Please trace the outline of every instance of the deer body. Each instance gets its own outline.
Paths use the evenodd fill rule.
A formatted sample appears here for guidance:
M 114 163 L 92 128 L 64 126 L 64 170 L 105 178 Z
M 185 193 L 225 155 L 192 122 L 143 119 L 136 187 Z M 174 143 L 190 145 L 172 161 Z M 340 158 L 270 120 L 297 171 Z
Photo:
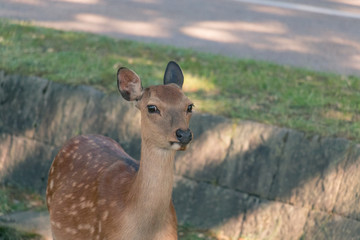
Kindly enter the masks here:
M 141 240 L 145 239 L 168 240 L 177 239 L 177 227 L 176 214 L 171 198 L 172 193 L 175 150 L 184 150 L 192 137 L 189 127 L 192 104 L 181 91 L 182 81 L 182 72 L 176 63 L 170 62 L 165 73 L 164 81 L 165 85 L 149 87 L 143 90 L 138 76 L 129 69 L 121 68 L 118 72 L 118 83 L 119 89 L 124 98 L 130 101 L 135 99 L 141 112 L 141 134 L 142 138 L 140 163 L 133 159 L 112 139 L 97 135 L 86 135 L 76 137 L 67 142 L 56 156 L 50 169 L 47 190 L 47 202 L 50 215 L 52 233 L 56 240 L 70 239 L 119 240 Z

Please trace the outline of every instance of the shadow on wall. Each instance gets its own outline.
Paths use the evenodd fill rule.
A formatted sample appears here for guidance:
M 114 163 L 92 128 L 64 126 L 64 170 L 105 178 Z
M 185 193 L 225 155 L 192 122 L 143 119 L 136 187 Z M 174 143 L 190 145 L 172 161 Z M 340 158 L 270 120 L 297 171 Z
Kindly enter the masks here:
M 321 138 L 317 136 L 309 136 L 292 130 L 274 127 L 247 121 L 233 122 L 221 117 L 195 114 L 191 124 L 195 139 L 189 150 L 178 154 L 176 162 L 176 183 L 174 189 L 174 199 L 180 223 L 203 228 L 210 228 L 234 239 L 240 236 L 257 239 L 315 239 L 345 239 L 358 239 L 360 235 L 359 182 L 360 176 L 360 148 L 345 139 Z M 97 133 L 109 136 L 118 141 L 132 156 L 139 158 L 140 147 L 139 114 L 131 104 L 122 100 L 120 96 L 108 96 L 89 87 L 74 87 L 53 83 L 42 79 L 0 75 L 0 110 L 1 114 L 0 121 L 0 182 L 18 185 L 44 193 L 46 186 L 48 169 L 53 158 L 64 141 L 77 134 Z
M 216 229 L 235 239 L 240 236 L 252 239 L 329 239 L 342 239 L 346 235 L 350 240 L 360 236 L 359 223 L 360 217 L 358 192 L 360 188 L 352 181 L 360 175 L 355 172 L 360 162 L 360 152 L 358 147 L 344 139 L 322 138 L 318 136 L 308 136 L 296 131 L 246 121 L 235 123 L 213 116 L 196 116 L 192 122 L 196 140 L 188 151 L 179 156 L 176 163 L 177 184 L 174 193 L 174 197 L 180 221 L 205 228 Z

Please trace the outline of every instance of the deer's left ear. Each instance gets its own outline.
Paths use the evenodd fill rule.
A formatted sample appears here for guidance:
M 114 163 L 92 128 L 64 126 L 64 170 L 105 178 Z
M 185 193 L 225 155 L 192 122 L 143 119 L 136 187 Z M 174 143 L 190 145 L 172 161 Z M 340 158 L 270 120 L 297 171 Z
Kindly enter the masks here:
M 177 85 L 181 88 L 182 88 L 184 80 L 184 77 L 182 71 L 180 67 L 176 62 L 172 61 L 170 61 L 167 66 L 165 71 L 164 78 L 164 85 L 168 84 L 173 83 Z
M 139 77 L 136 73 L 131 70 L 124 67 L 120 67 L 118 71 L 117 76 L 117 82 L 118 88 L 120 92 L 124 99 L 128 100 L 126 101 L 131 101 L 140 99 L 142 95 L 143 94 L 141 81 Z

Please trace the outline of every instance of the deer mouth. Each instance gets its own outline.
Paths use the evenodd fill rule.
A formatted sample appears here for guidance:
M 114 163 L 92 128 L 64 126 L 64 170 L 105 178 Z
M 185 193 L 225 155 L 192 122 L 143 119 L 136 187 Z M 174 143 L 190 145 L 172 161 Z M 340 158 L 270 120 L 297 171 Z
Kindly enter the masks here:
M 185 151 L 187 148 L 188 144 L 184 144 L 180 142 L 170 142 L 171 148 L 172 149 L 178 151 Z

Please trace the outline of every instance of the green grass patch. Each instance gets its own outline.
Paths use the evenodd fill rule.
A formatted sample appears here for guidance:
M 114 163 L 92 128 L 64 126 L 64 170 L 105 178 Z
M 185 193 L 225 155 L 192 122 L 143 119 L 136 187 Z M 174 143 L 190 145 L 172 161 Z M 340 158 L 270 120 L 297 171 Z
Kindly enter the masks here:
M 205 230 L 201 230 L 193 228 L 187 225 L 183 225 L 178 227 L 178 232 L 179 240 L 216 240 L 219 238 L 216 238 L 214 234 L 213 234 L 209 231 Z
M 12 187 L 0 186 L 0 215 L 7 214 L 12 212 L 28 210 L 29 209 L 36 209 L 41 210 L 46 209 L 45 200 L 38 194 L 28 190 Z
M 201 53 L 186 49 L 114 39 L 107 37 L 85 33 L 69 32 L 60 31 L 33 26 L 29 23 L 0 20 L 0 69 L 10 74 L 32 75 L 46 78 L 58 82 L 76 85 L 81 84 L 91 85 L 105 92 L 116 92 L 116 71 L 119 66 L 126 66 L 136 71 L 142 79 L 144 87 L 154 84 L 161 84 L 165 67 L 169 60 L 176 60 L 181 66 L 185 74 L 185 80 L 184 89 L 193 100 L 198 111 L 222 115 L 235 119 L 253 120 L 264 123 L 301 130 L 313 134 L 319 134 L 323 136 L 332 136 L 343 137 L 360 142 L 360 78 L 353 76 L 343 76 L 332 74 L 322 73 L 291 67 L 287 67 L 265 62 L 231 58 L 213 54 Z
M 21 231 L 14 228 L 2 226 L 0 226 L 0 239 L 3 240 L 38 240 L 42 239 L 41 236 L 34 233 Z

